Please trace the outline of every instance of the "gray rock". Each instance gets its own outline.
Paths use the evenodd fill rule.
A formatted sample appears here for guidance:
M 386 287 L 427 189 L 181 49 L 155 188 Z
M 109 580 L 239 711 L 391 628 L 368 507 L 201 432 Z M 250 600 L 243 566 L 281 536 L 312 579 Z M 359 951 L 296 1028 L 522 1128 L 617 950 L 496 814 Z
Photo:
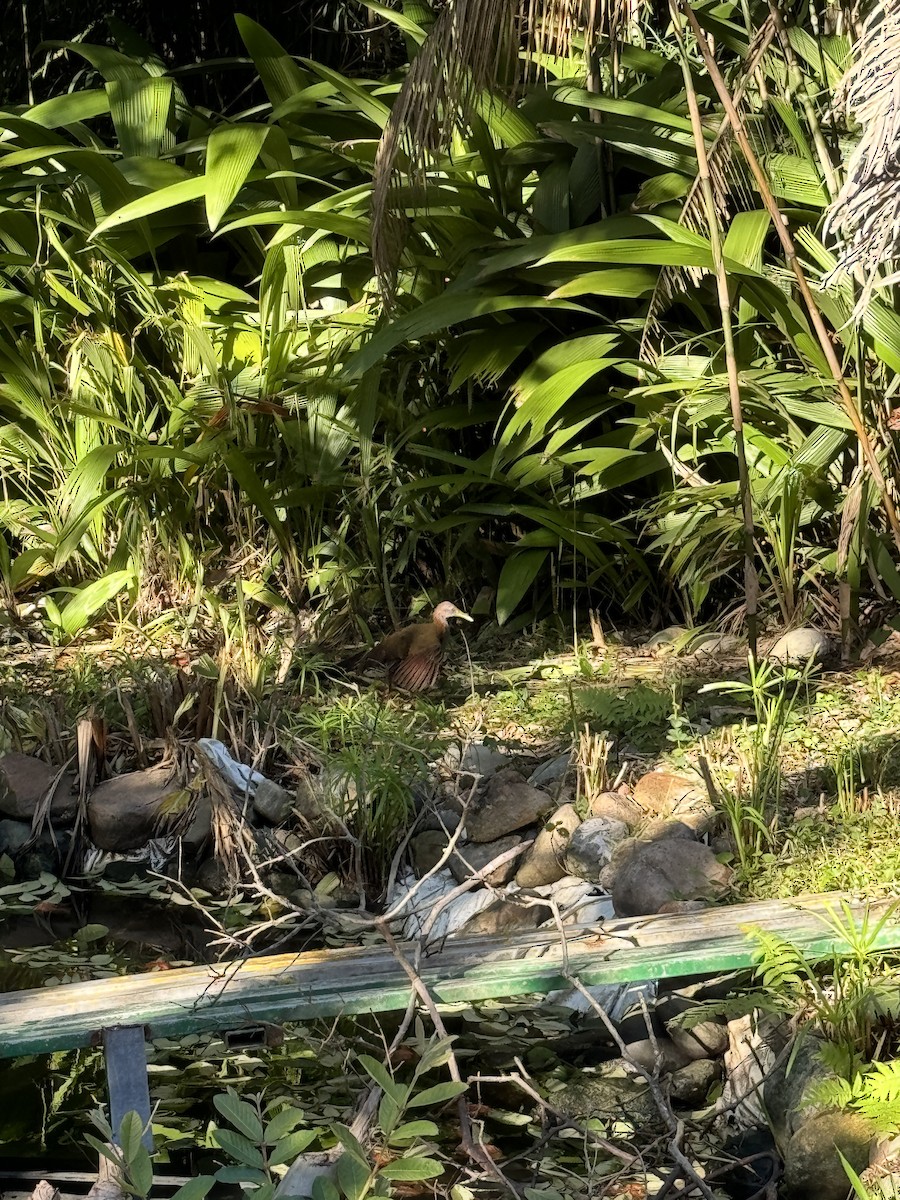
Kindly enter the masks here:
M 468 840 L 476 842 L 490 842 L 538 821 L 554 807 L 553 801 L 547 793 L 531 787 L 518 772 L 511 768 L 506 768 L 491 778 L 483 795 L 465 821 Z
M 604 817 L 623 822 L 631 830 L 637 827 L 644 818 L 645 814 L 641 808 L 631 797 L 619 792 L 603 792 L 594 797 L 591 803 L 589 813 L 590 817 Z
M 626 1044 L 624 1059 L 634 1063 L 648 1071 L 653 1071 L 658 1067 L 661 1072 L 670 1073 L 683 1067 L 691 1061 L 690 1057 L 675 1044 L 670 1038 L 657 1035 L 654 1039 L 647 1038 L 636 1040 Z
M 836 1074 L 821 1060 L 823 1041 L 818 1037 L 806 1033 L 791 1050 L 790 1054 L 781 1054 L 765 1080 L 762 1095 L 769 1124 L 778 1144 L 783 1147 L 803 1123 L 822 1113 L 823 1109 L 810 1104 L 810 1097 L 814 1090 L 823 1083 L 837 1080 Z
M 647 773 L 640 778 L 634 788 L 634 800 L 648 816 L 662 817 L 679 816 L 700 806 L 705 807 L 709 805 L 708 795 L 699 777 L 665 770 L 655 770 Z
M 164 817 L 163 805 L 168 798 L 180 790 L 171 780 L 169 769 L 158 766 L 121 775 L 100 784 L 88 799 L 88 817 L 91 840 L 100 849 L 119 853 L 140 848 L 160 832 L 158 824 Z
M 448 836 L 441 831 L 435 830 L 427 830 L 412 838 L 410 842 L 410 849 L 413 866 L 417 877 L 421 878 L 435 868 L 445 852 L 448 844 Z
M 672 1021 L 667 1024 L 667 1031 L 674 1044 L 692 1060 L 699 1060 L 709 1058 L 716 1058 L 724 1054 L 728 1046 L 728 1030 L 726 1024 L 711 1020 L 701 1021 L 689 1028 Z
M 713 1060 L 701 1058 L 692 1061 L 672 1073 L 669 1083 L 669 1091 L 672 1100 L 683 1105 L 695 1108 L 703 1106 L 706 1102 L 710 1089 L 720 1076 L 720 1065 Z
M 25 849 L 31 838 L 31 827 L 29 823 L 8 819 L 0 821 L 0 855 L 6 854 L 14 861 L 17 880 L 37 879 L 44 871 L 56 875 L 70 848 L 72 834 L 67 830 L 53 831 L 43 830 L 33 845 Z
M 562 779 L 568 770 L 572 762 L 572 752 L 571 750 L 539 765 L 528 778 L 529 785 L 539 788 L 543 788 Z
M 612 894 L 617 914 L 621 916 L 647 915 L 659 912 L 663 905 L 673 901 L 714 899 L 724 894 L 733 874 L 730 868 L 719 862 L 707 847 L 697 842 L 679 839 L 668 839 L 661 842 L 640 843 L 632 848 L 616 871 L 612 887 Z
M 628 836 L 628 828 L 623 822 L 604 817 L 594 817 L 582 823 L 571 837 L 565 859 L 566 872 L 593 881 L 599 881 L 601 873 L 611 860 L 615 846 Z
M 539 903 L 527 905 L 513 902 L 509 899 L 500 899 L 483 909 L 466 922 L 461 931 L 467 936 L 484 935 L 486 936 L 537 928 L 542 922 L 552 917 L 552 911 L 549 906 Z
M 661 818 L 655 818 L 640 830 L 640 839 L 647 842 L 673 839 L 696 840 L 694 833 L 687 823 L 680 820 Z
M 284 823 L 291 814 L 294 799 L 290 793 L 283 788 L 268 779 L 264 779 L 257 787 L 253 799 L 252 806 L 256 815 L 271 825 L 276 826 Z
M 516 874 L 516 882 L 521 888 L 532 888 L 553 884 L 564 878 L 567 873 L 563 863 L 572 835 L 581 823 L 573 806 L 568 804 L 560 807 L 551 815 L 537 837 L 529 853 Z
M 16 820 L 31 822 L 36 809 L 53 783 L 59 769 L 50 766 L 41 760 L 27 754 L 11 753 L 0 758 L 0 813 Z M 71 773 L 65 773 L 56 787 L 51 805 L 50 815 L 53 822 L 65 823 L 74 819 L 77 806 L 77 798 L 74 778 Z
M 512 834 L 492 842 L 458 844 L 448 864 L 455 880 L 460 883 L 464 882 L 486 866 L 495 858 L 521 844 L 524 839 L 521 834 Z M 499 888 L 513 879 L 520 859 L 514 859 L 495 869 L 483 879 L 486 885 Z
M 420 819 L 419 826 L 420 831 L 434 831 L 445 832 L 449 835 L 455 831 L 460 822 L 461 814 L 457 811 L 447 808 L 440 808 L 425 811 Z
M 787 632 L 778 639 L 769 651 L 768 658 L 784 662 L 804 663 L 810 660 L 819 661 L 828 656 L 832 648 L 831 638 L 822 631 L 809 627 L 801 628 Z
M 858 1175 L 868 1166 L 870 1150 L 875 1134 L 874 1128 L 860 1115 L 842 1111 L 823 1112 L 802 1124 L 784 1147 L 784 1185 L 787 1192 L 800 1200 L 845 1200 L 850 1189 L 849 1182 L 841 1162 L 839 1151 Z
M 459 764 L 459 770 L 463 773 L 488 778 L 509 765 L 508 757 L 501 751 L 495 747 L 481 743 L 470 743 L 466 747 Z

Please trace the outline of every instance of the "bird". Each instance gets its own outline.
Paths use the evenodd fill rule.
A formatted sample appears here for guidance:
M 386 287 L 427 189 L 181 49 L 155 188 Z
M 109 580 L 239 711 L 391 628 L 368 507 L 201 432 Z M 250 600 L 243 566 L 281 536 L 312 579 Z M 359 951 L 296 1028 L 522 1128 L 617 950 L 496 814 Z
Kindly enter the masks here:
M 379 664 L 387 668 L 389 687 L 412 692 L 424 691 L 435 686 L 439 676 L 444 640 L 452 617 L 471 622 L 474 618 L 447 600 L 436 605 L 430 621 L 407 626 L 389 635 L 365 655 L 361 665 Z

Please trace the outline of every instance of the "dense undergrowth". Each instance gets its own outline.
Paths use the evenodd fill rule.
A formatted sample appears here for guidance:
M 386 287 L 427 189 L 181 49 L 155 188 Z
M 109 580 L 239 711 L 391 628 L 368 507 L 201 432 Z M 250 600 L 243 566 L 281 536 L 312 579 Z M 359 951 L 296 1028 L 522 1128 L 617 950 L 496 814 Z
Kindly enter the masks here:
M 107 604 L 144 625 L 171 610 L 239 602 L 261 620 L 267 609 L 309 608 L 355 634 L 379 611 L 389 621 L 444 592 L 471 602 L 483 583 L 496 589 L 500 621 L 588 607 L 694 620 L 739 611 L 741 543 L 735 453 L 710 240 L 697 195 L 697 158 L 676 44 L 640 5 L 624 45 L 603 44 L 590 81 L 580 48 L 551 57 L 515 103 L 497 94 L 476 96 L 446 149 L 427 158 L 425 194 L 412 163 L 401 153 L 386 200 L 376 201 L 376 153 L 406 73 L 354 78 L 292 55 L 249 18 L 235 18 L 251 63 L 205 68 L 228 97 L 215 112 L 192 99 L 198 66 L 182 71 L 117 29 L 123 45 L 68 44 L 72 86 L 33 105 L 9 104 L 0 118 L 1 280 L 0 567 L 8 622 L 34 612 L 54 639 L 74 636 Z M 859 599 L 889 600 L 900 590 L 871 472 L 860 473 L 857 441 L 788 278 L 771 225 L 728 139 L 717 134 L 720 110 L 697 72 L 706 143 L 730 223 L 725 240 L 764 611 L 784 621 L 815 610 L 827 619 L 856 617 Z M 836 171 L 828 156 L 851 135 L 830 99 L 850 52 L 845 20 L 818 33 L 806 5 L 795 6 L 786 38 L 771 37 L 749 76 L 744 61 L 769 12 L 765 4 L 697 6 L 750 118 L 753 141 L 814 283 L 834 265 L 820 228 Z M 890 304 L 877 294 L 860 329 L 849 323 L 853 289 L 843 284 L 815 293 L 860 387 L 857 402 L 888 475 L 894 470 L 888 399 L 900 360 L 900 328 Z M 372 258 L 372 220 L 402 217 L 403 242 L 387 312 Z M 413 53 L 429 28 L 387 8 Z

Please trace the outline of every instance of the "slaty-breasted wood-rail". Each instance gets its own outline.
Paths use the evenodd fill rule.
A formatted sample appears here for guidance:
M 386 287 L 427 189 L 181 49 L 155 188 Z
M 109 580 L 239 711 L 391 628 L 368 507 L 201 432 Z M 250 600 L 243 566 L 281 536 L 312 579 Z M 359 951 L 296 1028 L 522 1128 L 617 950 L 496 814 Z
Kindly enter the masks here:
M 472 622 L 473 617 L 446 601 L 437 605 L 430 621 L 411 625 L 390 634 L 364 657 L 363 665 L 378 664 L 386 667 L 390 686 L 407 691 L 423 691 L 434 686 L 439 678 L 444 639 L 452 617 Z

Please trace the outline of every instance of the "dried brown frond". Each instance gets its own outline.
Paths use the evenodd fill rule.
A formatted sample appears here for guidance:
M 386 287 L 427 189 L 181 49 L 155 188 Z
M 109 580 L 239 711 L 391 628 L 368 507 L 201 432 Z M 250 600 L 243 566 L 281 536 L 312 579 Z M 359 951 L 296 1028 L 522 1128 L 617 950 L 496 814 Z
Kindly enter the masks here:
M 723 220 L 727 221 L 730 198 L 750 193 L 742 163 L 734 154 L 734 140 L 731 125 L 726 117 L 721 121 L 707 153 L 709 171 L 716 208 Z M 659 314 L 668 306 L 679 292 L 699 285 L 704 273 L 700 268 L 672 268 L 661 271 L 650 299 L 639 355 L 642 361 L 653 361 L 658 355 Z M 745 65 L 734 91 L 735 104 L 739 104 L 776 34 L 775 23 L 770 15 L 761 25 L 751 45 Z M 679 223 L 699 234 L 708 237 L 709 231 L 699 173 L 692 184 L 684 203 Z
M 583 32 L 589 50 L 600 31 L 630 21 L 644 0 L 446 0 L 409 70 L 379 144 L 374 171 L 372 207 L 373 260 L 383 288 L 389 297 L 406 241 L 408 222 L 392 203 L 398 158 L 405 156 L 406 183 L 420 190 L 424 199 L 429 161 L 449 145 L 453 130 L 464 124 L 476 96 L 501 93 L 512 97 L 527 74 L 540 74 L 539 56 L 569 53 L 576 35 Z
M 896 66 L 900 51 L 900 1 L 884 0 L 873 8 L 864 22 L 855 49 L 855 59 L 844 80 L 841 91 L 848 111 L 860 126 L 861 138 L 847 165 L 845 183 L 828 209 L 824 230 L 835 235 L 839 248 L 838 262 L 829 282 L 851 273 L 863 282 L 854 317 L 858 318 L 876 288 L 897 281 L 897 260 L 900 256 L 900 94 L 896 86 Z M 883 268 L 889 270 L 888 278 L 879 278 Z

